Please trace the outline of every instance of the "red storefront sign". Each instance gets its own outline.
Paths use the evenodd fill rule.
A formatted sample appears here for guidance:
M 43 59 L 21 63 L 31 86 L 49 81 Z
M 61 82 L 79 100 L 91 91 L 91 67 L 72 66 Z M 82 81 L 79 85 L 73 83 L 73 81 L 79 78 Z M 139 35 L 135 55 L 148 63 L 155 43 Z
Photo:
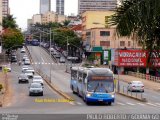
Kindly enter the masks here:
M 115 56 L 115 62 L 117 66 L 132 67 L 146 67 L 147 61 L 147 57 L 148 59 L 147 55 L 147 51 L 143 50 L 117 50 Z

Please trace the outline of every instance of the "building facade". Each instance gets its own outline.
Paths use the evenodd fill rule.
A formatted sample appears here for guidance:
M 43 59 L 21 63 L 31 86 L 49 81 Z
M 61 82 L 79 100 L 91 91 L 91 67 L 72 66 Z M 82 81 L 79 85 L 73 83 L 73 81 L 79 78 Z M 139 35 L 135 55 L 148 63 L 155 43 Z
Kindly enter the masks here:
M 9 14 L 9 0 L 2 0 L 2 16 L 5 17 Z
M 64 15 L 64 0 L 56 0 L 56 12 L 60 15 Z
M 43 14 L 49 11 L 51 11 L 51 0 L 40 0 L 40 14 Z
M 78 0 L 78 13 L 80 14 L 86 11 L 98 11 L 96 10 L 100 11 L 109 10 L 114 10 L 117 6 L 117 0 Z
M 36 14 L 32 16 L 32 24 L 40 23 L 41 25 L 42 21 L 41 14 Z
M 87 11 L 83 13 L 82 14 L 82 38 L 85 44 L 86 48 L 87 51 L 91 51 L 93 47 L 101 46 L 102 47 L 105 49 L 116 48 L 140 48 L 140 47 L 134 39 L 130 38 L 122 37 L 118 37 L 115 31 L 115 26 L 111 26 L 113 27 L 107 25 L 106 22 L 107 21 L 109 16 L 113 15 L 115 13 L 112 11 Z
M 46 13 L 42 15 L 42 23 L 56 22 L 56 18 L 57 14 L 54 12 L 46 12 Z

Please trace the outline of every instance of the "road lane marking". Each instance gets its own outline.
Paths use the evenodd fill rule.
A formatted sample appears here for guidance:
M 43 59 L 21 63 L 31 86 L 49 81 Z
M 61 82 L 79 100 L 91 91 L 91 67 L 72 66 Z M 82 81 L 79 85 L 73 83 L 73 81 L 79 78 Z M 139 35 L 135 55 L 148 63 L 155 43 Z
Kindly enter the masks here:
M 78 105 L 82 105 L 82 103 L 78 102 L 77 103 Z
M 134 106 L 132 105 L 134 105 L 136 104 L 130 103 L 127 102 L 126 104 Z
M 155 104 L 160 106 L 160 103 L 155 103 Z
M 120 105 L 125 105 L 125 104 L 118 102 L 116 103 Z
M 44 62 L 45 62 L 42 56 L 41 58 L 43 63 Z
M 157 106 L 157 105 L 150 103 L 145 103 L 152 106 Z
M 145 104 L 139 103 L 137 103 L 138 105 L 145 106 Z
M 73 102 L 69 102 L 69 104 L 74 105 L 76 104 Z

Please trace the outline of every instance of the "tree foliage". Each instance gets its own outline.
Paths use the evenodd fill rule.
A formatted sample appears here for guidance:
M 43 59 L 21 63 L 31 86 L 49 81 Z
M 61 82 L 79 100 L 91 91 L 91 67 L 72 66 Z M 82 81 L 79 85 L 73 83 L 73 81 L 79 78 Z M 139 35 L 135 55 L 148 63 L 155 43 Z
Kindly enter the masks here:
M 4 29 L 9 28 L 13 28 L 13 29 L 17 28 L 17 24 L 16 23 L 15 18 L 13 18 L 13 15 L 7 15 L 7 16 L 3 18 L 2 25 Z
M 116 25 L 116 31 L 119 36 L 135 36 L 138 41 L 138 42 L 142 44 L 143 48 L 151 50 L 159 49 L 160 47 L 160 5 L 160 1 L 158 0 L 124 0 L 121 6 L 117 8 L 116 12 L 111 18 L 109 22 L 110 25 Z
M 6 49 L 10 49 L 14 47 L 19 46 L 23 44 L 24 40 L 22 33 L 19 31 L 21 30 L 9 28 L 5 30 L 2 35 L 3 45 L 4 48 Z

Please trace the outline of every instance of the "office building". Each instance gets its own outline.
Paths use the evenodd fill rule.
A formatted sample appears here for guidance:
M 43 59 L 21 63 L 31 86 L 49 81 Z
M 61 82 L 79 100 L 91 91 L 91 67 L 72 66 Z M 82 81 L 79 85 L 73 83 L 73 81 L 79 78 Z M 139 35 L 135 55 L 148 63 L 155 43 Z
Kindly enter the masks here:
M 56 0 L 56 12 L 60 15 L 64 15 L 64 0 Z
M 9 0 L 2 0 L 2 16 L 5 17 L 9 14 Z
M 78 13 L 80 14 L 86 11 L 101 11 L 110 10 L 114 10 L 117 6 L 117 0 L 78 0 Z
M 43 14 L 49 11 L 51 11 L 51 0 L 40 0 L 40 14 Z

